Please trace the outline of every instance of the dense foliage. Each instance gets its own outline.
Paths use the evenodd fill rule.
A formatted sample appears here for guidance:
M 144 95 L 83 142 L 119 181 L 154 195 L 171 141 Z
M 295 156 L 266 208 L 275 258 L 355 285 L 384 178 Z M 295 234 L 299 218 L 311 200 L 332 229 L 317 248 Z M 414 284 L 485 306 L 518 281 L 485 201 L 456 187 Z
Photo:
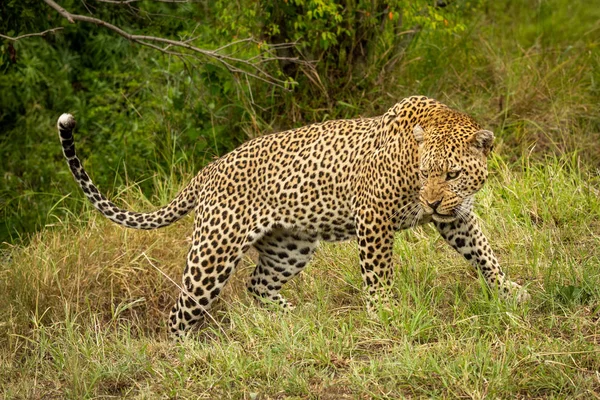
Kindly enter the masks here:
M 0 163 L 3 175 L 0 184 L 0 241 L 14 242 L 50 222 L 49 216 L 83 209 L 82 198 L 63 163 L 54 125 L 61 112 L 73 112 L 80 126 L 76 139 L 80 154 L 99 186 L 110 194 L 124 184 L 135 182 L 150 196 L 154 192 L 153 173 L 167 180 L 174 171 L 193 171 L 252 136 L 332 118 L 379 114 L 403 96 L 417 93 L 429 95 L 473 113 L 504 135 L 516 155 L 536 141 L 541 152 L 581 150 L 588 161 L 598 161 L 598 150 L 584 145 L 598 139 L 599 113 L 584 104 L 598 104 L 598 45 L 589 29 L 598 18 L 598 9 L 570 3 L 568 12 L 559 11 L 552 0 L 529 4 L 460 0 L 449 2 L 414 1 L 312 0 L 166 3 L 145 1 L 124 4 L 67 0 L 59 2 L 68 12 L 94 16 L 134 33 L 186 40 L 192 38 L 200 48 L 214 49 L 251 36 L 262 42 L 256 46 L 281 43 L 295 43 L 294 47 L 277 49 L 278 55 L 312 62 L 304 65 L 287 60 L 264 64 L 269 73 L 290 82 L 291 92 L 240 73 L 231 73 L 215 60 L 187 61 L 130 42 L 103 27 L 81 22 L 72 24 L 40 0 L 11 0 L 2 3 L 0 33 L 12 37 L 57 27 L 65 29 L 39 37 L 0 41 Z M 572 80 L 577 92 L 557 94 L 549 87 L 554 83 L 528 72 L 533 68 L 541 71 L 552 70 L 552 80 Z M 233 45 L 229 51 L 239 58 L 251 58 L 260 50 Z M 589 138 L 569 138 L 568 130 L 575 126 L 588 128 Z M 496 62 L 500 54 L 515 55 L 510 66 Z M 542 127 L 528 123 L 535 114 L 545 113 Z M 515 18 L 523 21 L 507 30 L 498 27 Z M 569 29 L 555 29 L 569 22 Z

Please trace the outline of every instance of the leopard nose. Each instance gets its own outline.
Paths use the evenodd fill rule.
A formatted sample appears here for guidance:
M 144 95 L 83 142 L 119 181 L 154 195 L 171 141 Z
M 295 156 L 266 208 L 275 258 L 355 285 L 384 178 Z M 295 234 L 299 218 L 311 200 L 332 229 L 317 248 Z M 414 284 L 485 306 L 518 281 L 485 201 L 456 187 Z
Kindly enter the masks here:
M 433 209 L 435 211 L 440 204 L 441 204 L 441 200 L 436 200 L 438 201 L 432 202 L 427 201 L 427 205 Z

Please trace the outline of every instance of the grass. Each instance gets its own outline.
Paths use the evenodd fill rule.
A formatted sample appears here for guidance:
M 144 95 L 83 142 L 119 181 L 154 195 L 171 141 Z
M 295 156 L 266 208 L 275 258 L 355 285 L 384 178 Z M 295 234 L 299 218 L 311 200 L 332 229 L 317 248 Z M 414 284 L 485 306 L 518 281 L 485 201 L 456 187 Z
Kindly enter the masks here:
M 574 159 L 552 158 L 544 164 L 509 164 L 498 154 L 492 159 L 490 184 L 479 194 L 478 213 L 503 265 L 511 277 L 527 285 L 533 299 L 523 306 L 502 302 L 482 290 L 482 281 L 453 250 L 447 247 L 431 227 L 398 233 L 395 249 L 397 306 L 386 321 L 369 320 L 364 309 L 355 243 L 322 246 L 311 266 L 285 289 L 286 296 L 299 306 L 289 315 L 256 308 L 243 285 L 252 268 L 250 257 L 243 262 L 229 285 L 209 327 L 178 345 L 166 335 L 165 319 L 178 290 L 154 265 L 178 283 L 190 232 L 191 218 L 160 231 L 142 232 L 121 229 L 92 212 L 38 233 L 27 247 L 14 247 L 1 263 L 0 288 L 5 294 L 0 301 L 0 388 L 7 398 L 82 398 L 115 397 L 150 398 L 383 398 L 418 397 L 453 398 L 594 398 L 600 391 L 600 268 L 600 201 L 593 177 L 583 176 Z M 135 209 L 147 207 L 148 200 L 132 187 L 124 200 Z

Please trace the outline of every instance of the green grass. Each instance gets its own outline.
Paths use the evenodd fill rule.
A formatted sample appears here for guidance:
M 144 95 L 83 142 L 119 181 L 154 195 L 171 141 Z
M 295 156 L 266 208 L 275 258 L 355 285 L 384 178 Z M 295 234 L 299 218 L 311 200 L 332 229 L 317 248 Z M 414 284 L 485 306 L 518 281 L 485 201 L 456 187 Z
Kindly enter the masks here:
M 152 232 L 130 231 L 113 225 L 93 212 L 38 233 L 27 247 L 14 247 L 1 262 L 0 289 L 5 294 L 0 301 L 0 390 L 9 398 L 91 398 L 117 396 L 141 398 L 401 398 L 594 398 L 600 391 L 600 233 L 600 202 L 596 178 L 584 176 L 573 159 L 549 158 L 545 164 L 507 164 L 501 156 L 493 156 L 490 182 L 478 197 L 478 213 L 508 275 L 527 285 L 533 299 L 525 305 L 504 303 L 488 295 L 474 271 L 429 227 L 398 233 L 395 249 L 397 306 L 386 321 L 369 320 L 364 309 L 355 243 L 322 246 L 311 266 L 283 290 L 298 307 L 289 315 L 256 308 L 243 286 L 252 268 L 251 259 L 244 260 L 213 315 L 216 321 L 179 345 L 166 335 L 165 319 L 178 290 L 153 264 L 178 283 L 191 226 L 190 217 L 172 227 Z M 124 200 L 133 208 L 148 207 L 148 200 L 132 187 Z

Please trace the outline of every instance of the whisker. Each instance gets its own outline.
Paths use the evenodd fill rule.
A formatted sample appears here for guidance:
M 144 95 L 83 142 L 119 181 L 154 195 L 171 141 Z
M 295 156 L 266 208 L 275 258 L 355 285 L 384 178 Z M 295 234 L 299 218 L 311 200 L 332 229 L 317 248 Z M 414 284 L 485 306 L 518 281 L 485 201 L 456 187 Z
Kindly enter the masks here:
M 412 203 L 409 203 L 403 207 L 396 213 L 394 214 L 392 218 L 395 217 L 403 210 L 408 206 L 410 206 L 406 213 L 399 221 L 399 223 L 403 223 L 407 216 L 407 215 L 411 214 L 412 210 L 416 207 L 416 204 Z
M 423 213 L 423 209 L 421 208 L 420 207 L 417 211 L 413 220 L 411 223 L 411 228 L 413 228 L 414 229 L 418 224 L 421 218 Z
M 456 214 L 459 219 L 465 222 L 467 222 L 467 215 L 463 209 L 459 207 L 455 211 Z
M 467 222 L 474 217 L 472 210 L 474 202 L 474 198 L 471 196 L 467 198 L 455 209 L 457 214 L 463 221 Z
M 400 228 L 404 222 L 411 221 L 408 226 L 412 226 L 413 223 L 411 219 L 417 214 L 422 211 L 422 209 L 419 203 L 416 203 L 412 205 L 412 206 L 404 216 L 399 220 L 398 225 Z
M 410 202 L 406 204 L 398 210 L 392 214 L 392 215 L 386 222 L 390 221 L 401 213 L 405 208 L 410 206 L 413 207 L 420 204 L 414 202 Z

